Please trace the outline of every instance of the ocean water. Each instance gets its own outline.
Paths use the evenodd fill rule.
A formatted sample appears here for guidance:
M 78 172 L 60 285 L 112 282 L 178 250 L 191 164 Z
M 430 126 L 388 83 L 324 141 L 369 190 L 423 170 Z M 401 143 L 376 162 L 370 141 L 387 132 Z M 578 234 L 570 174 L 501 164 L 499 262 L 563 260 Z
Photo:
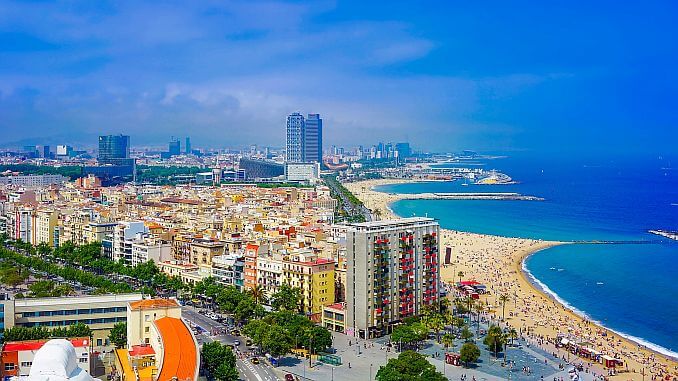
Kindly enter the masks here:
M 514 192 L 543 197 L 546 201 L 522 201 L 402 200 L 390 206 L 400 216 L 425 215 L 439 219 L 443 227 L 457 230 L 514 237 L 570 241 L 630 241 L 647 243 L 619 244 L 571 244 L 544 250 L 526 259 L 525 268 L 540 286 L 572 308 L 607 327 L 666 354 L 678 357 L 678 300 L 673 296 L 678 295 L 678 243 L 646 232 L 651 229 L 678 230 L 678 169 L 666 158 L 611 160 L 556 159 L 516 157 L 488 161 L 483 168 L 495 168 L 508 174 L 520 183 L 512 185 L 462 185 L 461 181 L 400 184 L 378 187 L 378 191 L 400 193 L 445 192 Z

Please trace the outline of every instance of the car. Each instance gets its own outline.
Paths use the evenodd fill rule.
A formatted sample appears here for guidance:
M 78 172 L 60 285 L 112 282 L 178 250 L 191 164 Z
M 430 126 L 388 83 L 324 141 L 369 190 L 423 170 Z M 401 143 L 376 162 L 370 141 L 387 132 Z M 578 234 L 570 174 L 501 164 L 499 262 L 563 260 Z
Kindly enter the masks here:
M 288 373 L 286 374 L 285 375 L 285 381 L 295 381 L 295 379 L 293 375 L 289 373 Z
M 240 336 L 240 331 L 238 330 L 233 330 L 232 329 L 231 334 L 235 336 Z
M 246 342 L 246 346 L 251 346 L 253 342 L 251 339 L 247 339 Z
M 260 361 L 257 357 L 253 357 L 250 359 L 251 363 L 256 365 L 260 363 Z
M 234 343 L 235 346 L 240 346 L 240 344 L 241 344 L 239 340 L 235 340 Z

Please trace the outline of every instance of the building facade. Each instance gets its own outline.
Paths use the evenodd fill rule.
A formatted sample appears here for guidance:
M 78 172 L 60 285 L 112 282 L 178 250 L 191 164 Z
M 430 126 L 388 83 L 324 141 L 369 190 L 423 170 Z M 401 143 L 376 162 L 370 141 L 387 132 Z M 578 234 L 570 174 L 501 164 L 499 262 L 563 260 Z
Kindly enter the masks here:
M 287 128 L 286 151 L 286 162 L 291 163 L 295 163 L 304 162 L 305 156 L 304 152 L 305 144 L 305 121 L 303 115 L 295 112 L 287 116 Z
M 439 303 L 439 224 L 432 218 L 413 217 L 398 220 L 370 222 L 349 225 L 347 231 L 346 329 L 349 334 L 363 338 L 378 337 L 390 333 L 393 325 L 399 323 L 406 317 L 417 316 L 421 314 L 425 306 Z
M 322 120 L 318 114 L 308 114 L 305 121 L 304 142 L 304 161 L 307 162 L 322 163 Z
M 98 161 L 101 163 L 117 164 L 118 159 L 128 159 L 130 156 L 130 137 L 126 135 L 104 135 L 99 137 L 99 142 Z

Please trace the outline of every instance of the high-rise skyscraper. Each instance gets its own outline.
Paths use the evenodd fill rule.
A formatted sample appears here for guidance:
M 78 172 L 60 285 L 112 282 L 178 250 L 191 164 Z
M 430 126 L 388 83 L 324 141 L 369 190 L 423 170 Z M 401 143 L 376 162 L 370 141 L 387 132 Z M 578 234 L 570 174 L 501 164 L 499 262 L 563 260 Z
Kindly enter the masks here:
M 191 144 L 190 137 L 186 137 L 185 140 L 185 152 L 186 154 L 190 154 L 192 153 L 192 149 Z
M 128 159 L 130 155 L 130 137 L 126 135 L 105 135 L 103 136 L 99 136 L 99 144 L 98 161 L 102 163 L 114 163 L 120 159 Z
M 322 120 L 318 114 L 308 114 L 308 115 L 305 121 L 304 146 L 304 162 L 313 162 L 322 163 Z
M 421 315 L 425 306 L 439 304 L 439 224 L 432 218 L 413 217 L 396 220 L 359 223 L 349 225 L 347 231 L 346 326 L 347 331 L 358 337 L 367 338 L 382 336 L 390 333 L 393 325 L 408 317 Z
M 177 156 L 181 154 L 181 144 L 179 139 L 172 139 L 169 143 L 169 147 L 168 152 L 170 157 L 175 156 Z
M 304 117 L 299 113 L 295 112 L 287 116 L 286 162 L 291 163 L 295 163 L 304 162 L 305 156 L 304 156 L 305 124 Z

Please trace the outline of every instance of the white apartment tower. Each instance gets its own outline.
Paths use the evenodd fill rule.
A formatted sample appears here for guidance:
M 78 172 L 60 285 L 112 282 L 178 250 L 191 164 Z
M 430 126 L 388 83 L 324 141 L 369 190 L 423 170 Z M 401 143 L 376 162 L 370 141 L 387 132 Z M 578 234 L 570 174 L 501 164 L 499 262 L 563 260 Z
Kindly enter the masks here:
M 379 337 L 390 333 L 392 326 L 407 317 L 421 315 L 424 306 L 439 304 L 439 224 L 432 218 L 413 217 L 396 220 L 350 224 L 347 229 L 346 325 L 347 333 L 363 338 Z

